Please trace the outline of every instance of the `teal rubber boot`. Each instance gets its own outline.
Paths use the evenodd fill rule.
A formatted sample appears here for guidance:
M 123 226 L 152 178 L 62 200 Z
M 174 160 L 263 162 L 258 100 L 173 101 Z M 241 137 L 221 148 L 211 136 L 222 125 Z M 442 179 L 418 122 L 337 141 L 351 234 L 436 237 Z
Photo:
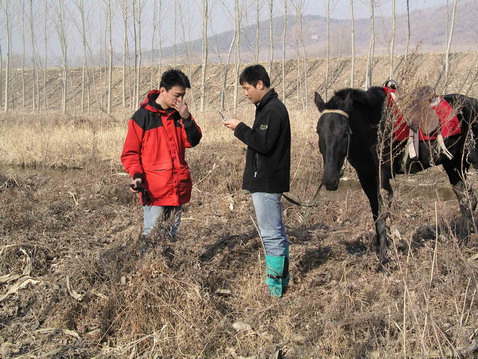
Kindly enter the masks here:
M 269 286 L 270 295 L 276 297 L 281 297 L 283 292 L 283 277 L 286 259 L 286 256 L 271 256 L 265 255 L 267 275 L 265 283 Z
M 283 274 L 282 285 L 283 286 L 282 290 L 282 294 L 285 294 L 285 292 L 288 288 L 289 283 L 290 279 L 289 264 L 290 263 L 289 256 L 289 248 L 288 246 L 285 250 L 285 261 Z

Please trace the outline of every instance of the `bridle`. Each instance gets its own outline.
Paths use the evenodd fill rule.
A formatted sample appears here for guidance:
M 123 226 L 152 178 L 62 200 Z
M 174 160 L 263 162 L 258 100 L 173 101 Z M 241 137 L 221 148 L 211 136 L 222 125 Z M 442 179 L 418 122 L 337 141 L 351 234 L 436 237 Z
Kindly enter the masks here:
M 350 143 L 350 139 L 352 132 L 350 125 L 349 118 L 349 114 L 342 110 L 336 109 L 328 109 L 321 111 L 321 118 L 323 114 L 329 113 L 333 113 L 341 115 L 345 117 L 348 127 L 347 150 L 346 157 L 347 161 L 349 156 Z M 345 164 L 344 162 L 340 175 L 341 178 L 343 176 L 342 175 L 345 170 Z M 319 120 L 320 122 L 320 117 Z

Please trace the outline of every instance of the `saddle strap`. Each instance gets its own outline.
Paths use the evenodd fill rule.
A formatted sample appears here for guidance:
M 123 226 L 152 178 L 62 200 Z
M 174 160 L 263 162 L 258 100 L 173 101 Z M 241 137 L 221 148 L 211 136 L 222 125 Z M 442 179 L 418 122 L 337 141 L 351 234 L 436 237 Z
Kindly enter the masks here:
M 441 150 L 441 152 L 445 154 L 450 161 L 453 157 L 453 155 L 448 151 L 444 142 L 443 136 L 442 136 L 440 132 L 437 136 L 437 141 L 438 145 Z

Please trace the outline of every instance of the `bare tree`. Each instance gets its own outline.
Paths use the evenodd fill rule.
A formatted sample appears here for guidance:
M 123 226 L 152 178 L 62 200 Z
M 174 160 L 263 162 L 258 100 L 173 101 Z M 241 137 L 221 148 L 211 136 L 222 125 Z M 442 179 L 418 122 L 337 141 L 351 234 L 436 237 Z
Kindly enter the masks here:
M 201 97 L 200 108 L 201 114 L 204 110 L 206 91 L 205 87 L 206 85 L 206 75 L 208 55 L 208 41 L 207 37 L 208 33 L 207 31 L 208 21 L 208 0 L 202 0 L 202 62 L 201 85 Z
M 261 0 L 256 0 L 256 34 L 255 53 L 255 62 L 258 63 L 259 61 L 260 41 L 260 16 L 261 4 L 262 4 Z
M 35 109 L 39 110 L 40 105 L 39 104 L 39 83 L 38 78 L 37 59 L 37 55 L 35 34 L 34 25 L 35 21 L 33 7 L 33 0 L 29 0 L 29 19 L 30 29 L 31 51 L 32 73 L 32 82 L 33 80 L 32 89 L 32 108 L 35 112 Z
M 304 42 L 303 35 L 303 16 L 305 0 L 297 0 L 291 4 L 295 7 L 296 15 L 296 19 L 297 27 L 296 25 L 297 37 L 296 36 L 297 72 L 296 84 L 297 92 L 297 102 L 302 104 L 303 109 L 306 111 L 308 106 L 308 102 L 307 67 L 307 59 Z
M 123 24 L 123 42 L 122 65 L 122 99 L 123 107 L 125 108 L 127 107 L 126 100 L 127 72 L 129 81 L 130 79 L 129 72 L 129 51 L 128 32 L 129 16 L 128 5 L 127 0 L 118 0 L 120 8 L 121 8 Z M 130 92 L 129 98 L 130 102 L 129 106 L 131 106 L 131 85 L 130 80 L 129 84 L 128 88 Z
M 459 0 L 454 0 L 453 8 L 451 17 L 451 21 L 448 39 L 445 57 L 445 84 L 444 93 L 446 93 L 446 90 L 449 83 L 449 62 L 450 54 L 449 56 L 454 30 L 455 24 L 456 12 L 458 1 Z
M 0 104 L 2 103 L 3 91 L 3 83 L 2 79 L 3 71 L 3 56 L 2 47 L 0 43 Z
M 368 54 L 367 59 L 367 66 L 365 84 L 365 88 L 367 89 L 371 86 L 372 82 L 373 59 L 374 55 L 375 39 L 375 0 L 370 0 L 370 7 L 371 11 L 370 20 L 370 38 Z
M 48 109 L 48 105 L 47 84 L 47 80 L 48 58 L 48 30 L 49 8 L 49 0 L 45 0 L 44 3 L 44 24 L 43 22 L 44 28 L 44 52 L 43 75 L 43 105 L 45 109 Z
M 235 0 L 234 14 L 235 14 L 234 28 L 235 36 L 235 72 L 236 74 L 234 84 L 234 111 L 238 110 L 237 109 L 237 102 L 238 88 L 239 84 L 238 81 L 239 73 L 239 69 L 241 61 L 240 51 L 241 35 L 241 10 L 239 6 L 239 1 Z
M 274 56 L 274 49 L 273 28 L 273 0 L 269 0 L 269 32 L 270 52 L 269 57 L 270 61 L 269 66 L 269 75 L 272 76 L 272 68 Z
M 66 106 L 68 86 L 68 56 L 67 58 L 68 51 L 67 42 L 66 23 L 65 6 L 63 0 L 58 0 L 55 5 L 55 9 L 56 15 L 54 20 L 56 29 L 61 47 L 62 57 L 62 66 L 63 70 L 62 77 L 62 97 L 61 108 L 63 113 L 66 113 Z
M 112 21 L 111 4 L 111 0 L 105 0 L 106 10 L 107 27 L 108 37 L 108 87 L 107 110 L 107 114 L 111 114 L 112 90 L 112 81 L 113 59 L 113 43 L 112 36 L 113 38 L 112 29 Z
M 145 0 L 134 0 L 133 3 L 134 34 L 135 44 L 135 89 L 134 104 L 139 104 L 139 97 L 141 77 L 142 52 L 141 47 L 142 23 L 142 17 L 144 6 Z
M 80 28 L 82 43 L 82 64 L 81 87 L 81 104 L 80 102 L 81 111 L 82 113 L 85 109 L 86 82 L 87 72 L 87 45 L 86 26 L 87 28 L 86 19 L 86 11 L 85 0 L 74 0 L 74 3 L 79 12 L 80 16 L 80 25 L 79 23 Z
M 406 61 L 408 56 L 409 50 L 410 41 L 411 35 L 410 16 L 410 4 L 409 0 L 406 0 L 407 14 L 407 40 L 405 57 L 405 61 Z
M 160 87 L 160 83 L 162 72 L 162 60 L 163 52 L 162 54 L 163 41 L 162 26 L 162 22 L 164 17 L 162 14 L 162 7 L 163 5 L 162 0 L 157 0 L 159 6 L 158 7 L 158 17 L 157 15 L 158 22 L 158 26 L 159 48 L 159 56 L 158 63 L 157 78 L 158 76 L 157 85 L 158 90 Z
M 10 86 L 10 72 L 11 50 L 11 37 L 10 4 L 9 0 L 3 0 L 1 4 L 2 4 L 2 8 L 4 13 L 6 30 L 6 42 L 7 40 L 6 49 L 6 53 L 5 76 L 4 101 L 4 111 L 8 111 L 9 107 L 10 93 L 9 94 Z
M 236 42 L 237 31 L 236 30 L 236 25 L 233 32 L 233 35 L 229 48 L 226 62 L 224 63 L 223 82 L 223 84 L 221 94 L 221 109 L 225 110 L 225 101 L 227 86 L 227 81 L 228 73 L 232 51 Z M 231 18 L 233 18 L 233 15 L 227 10 L 228 11 Z
M 350 0 L 351 18 L 351 22 L 352 26 L 351 33 L 351 72 L 350 87 L 353 88 L 354 86 L 354 82 L 355 62 L 355 26 L 354 11 L 353 0 Z
M 22 107 L 25 108 L 26 102 L 26 94 L 25 71 L 25 66 L 26 50 L 25 17 L 25 1 L 21 0 L 20 4 L 21 10 L 21 27 L 20 29 L 22 41 L 22 56 L 21 67 L 22 89 Z
M 392 37 L 390 43 L 390 52 L 389 50 L 390 56 L 390 65 L 389 78 L 393 78 L 394 74 L 394 49 L 396 33 L 396 8 L 395 4 L 396 0 L 392 0 Z
M 284 102 L 286 98 L 286 75 L 285 71 L 286 57 L 287 34 L 288 18 L 288 2 L 289 1 L 285 0 L 283 2 L 284 14 L 282 44 L 282 98 Z
M 330 0 L 326 0 L 326 29 L 327 35 L 326 56 L 326 71 L 324 84 L 324 88 L 325 100 L 329 99 L 328 98 L 329 77 L 330 55 L 330 4 Z
M 153 1 L 153 20 L 152 29 L 151 44 L 150 65 L 151 68 L 150 73 L 150 90 L 154 89 L 153 88 L 153 65 L 155 58 L 155 41 L 156 33 L 159 21 L 157 20 L 158 14 L 157 9 L 158 5 L 157 1 Z

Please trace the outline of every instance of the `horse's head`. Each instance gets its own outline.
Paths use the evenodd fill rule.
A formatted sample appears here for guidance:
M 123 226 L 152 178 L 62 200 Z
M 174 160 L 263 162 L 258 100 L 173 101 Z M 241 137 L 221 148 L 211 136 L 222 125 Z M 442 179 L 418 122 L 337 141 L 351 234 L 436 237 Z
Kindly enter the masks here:
M 327 190 L 337 190 L 339 183 L 341 169 L 348 154 L 351 131 L 348 116 L 348 114 L 352 108 L 353 99 L 350 93 L 344 98 L 340 98 L 336 96 L 332 97 L 326 104 L 317 92 L 315 94 L 315 102 L 321 115 L 317 125 L 317 131 L 319 138 L 319 148 L 322 155 L 324 165 L 322 182 L 325 186 Z

